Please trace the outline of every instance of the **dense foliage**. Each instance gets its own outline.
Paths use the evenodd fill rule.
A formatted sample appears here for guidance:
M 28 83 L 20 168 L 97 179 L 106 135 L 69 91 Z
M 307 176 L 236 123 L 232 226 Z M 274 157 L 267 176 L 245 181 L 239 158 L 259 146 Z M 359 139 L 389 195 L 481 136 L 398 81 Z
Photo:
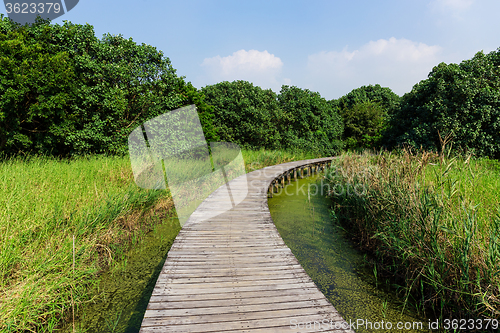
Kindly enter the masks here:
M 235 142 L 244 147 L 252 149 L 265 148 L 275 149 L 279 148 L 304 150 L 324 154 L 336 154 L 342 146 L 340 139 L 343 129 L 342 120 L 326 100 L 317 93 L 295 87 L 283 86 L 279 95 L 270 90 L 264 90 L 246 81 L 236 81 L 230 82 L 226 81 L 205 87 L 201 90 L 206 97 L 206 101 L 214 107 L 214 124 L 219 130 L 221 140 Z
M 62 26 L 41 20 L 30 26 L 20 26 L 5 18 L 0 21 L 0 151 L 9 154 L 17 154 L 23 152 L 62 155 L 93 153 L 121 154 L 125 152 L 128 134 L 139 124 L 162 113 L 190 104 L 196 104 L 207 138 L 212 141 L 217 138 L 215 130 L 211 123 L 211 108 L 203 101 L 203 97 L 190 83 L 186 83 L 182 77 L 177 77 L 169 59 L 150 45 L 138 45 L 130 39 L 107 34 L 100 40 L 95 37 L 93 27 L 89 25 L 77 25 L 67 22 Z
M 125 154 L 128 135 L 135 127 L 149 119 L 182 106 L 196 104 L 207 141 L 229 141 L 251 149 L 300 149 L 328 155 L 337 153 L 342 147 L 353 148 L 395 147 L 405 145 L 432 150 L 440 150 L 446 141 L 451 141 L 454 148 L 481 156 L 500 158 L 500 50 L 486 54 L 479 52 L 471 59 L 458 64 L 440 64 L 431 71 L 428 78 L 415 85 L 412 90 L 401 98 L 388 88 L 377 85 L 362 86 L 336 100 L 327 101 L 317 93 L 295 87 L 283 86 L 279 94 L 263 89 L 245 81 L 223 82 L 205 87 L 200 91 L 177 75 L 168 58 L 153 46 L 136 44 L 133 40 L 108 34 L 98 40 L 91 25 L 78 25 L 67 22 L 62 26 L 41 20 L 31 25 L 21 26 L 2 16 L 0 22 L 0 153 L 7 155 L 25 153 L 64 156 L 92 153 Z
M 355 105 L 370 102 L 377 103 L 388 113 L 392 113 L 399 103 L 400 97 L 387 87 L 382 87 L 378 84 L 374 85 L 363 86 L 352 90 L 352 91 L 336 100 L 328 101 L 331 105 L 340 109 L 348 109 L 354 107 Z
M 336 110 L 318 93 L 309 91 L 308 89 L 301 89 L 293 86 L 291 87 L 284 85 L 281 90 L 278 96 L 279 105 L 285 114 L 285 119 L 284 126 L 282 130 L 282 148 L 298 148 L 330 155 L 338 153 L 343 147 L 341 139 L 344 128 L 342 120 Z
M 400 107 L 395 113 L 387 139 L 392 146 L 406 144 L 417 148 L 421 147 L 428 150 L 439 150 L 446 139 L 451 140 L 455 148 L 475 154 L 479 156 L 500 157 L 500 49 L 485 55 L 482 51 L 478 53 L 471 59 L 464 61 L 459 64 L 449 64 L 441 63 L 430 72 L 428 79 L 422 81 L 414 86 L 411 92 L 403 96 Z
M 382 137 L 382 132 L 386 126 L 388 116 L 386 111 L 380 104 L 369 101 L 356 104 L 350 108 L 341 109 L 341 114 L 345 125 L 344 140 L 347 148 L 372 148 L 378 145 Z
M 345 125 L 345 129 L 343 137 L 347 148 L 372 148 L 379 145 L 383 133 L 387 127 L 387 122 L 390 117 L 398 106 L 400 97 L 389 88 L 378 85 L 363 86 L 352 91 L 338 99 L 328 102 L 338 110 L 343 119 Z
M 279 128 L 284 119 L 282 110 L 278 107 L 277 96 L 272 90 L 265 90 L 246 81 L 239 81 L 229 82 L 225 81 L 213 85 L 209 85 L 201 89 L 206 98 L 207 103 L 213 106 L 214 120 L 214 124 L 218 129 L 218 133 L 222 141 L 238 143 L 240 146 L 253 149 L 258 148 L 268 148 L 272 149 L 280 146 L 281 137 Z

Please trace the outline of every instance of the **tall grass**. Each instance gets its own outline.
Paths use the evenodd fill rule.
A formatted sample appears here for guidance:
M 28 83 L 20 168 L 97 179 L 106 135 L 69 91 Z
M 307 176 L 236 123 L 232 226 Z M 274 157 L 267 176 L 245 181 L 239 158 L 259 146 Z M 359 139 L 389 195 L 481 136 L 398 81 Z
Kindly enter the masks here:
M 90 301 L 93 296 L 91 292 L 98 283 L 100 273 L 114 265 L 118 265 L 123 253 L 147 232 L 153 229 L 155 223 L 161 223 L 162 217 L 176 214 L 169 191 L 161 190 L 143 190 L 135 185 L 128 157 L 110 157 L 90 156 L 66 160 L 45 157 L 13 158 L 0 162 L 0 251 L 0 332 L 51 332 L 66 318 L 70 317 L 72 301 L 77 305 Z M 242 151 L 248 172 L 267 166 L 302 159 L 318 157 L 310 154 L 260 150 L 262 151 Z M 75 269 L 73 273 L 73 236 L 75 236 Z
M 147 231 L 152 227 L 145 224 L 144 214 L 154 206 L 158 209 L 170 209 L 171 205 L 167 192 L 141 190 L 132 184 L 132 175 L 126 159 L 110 157 L 90 157 L 64 161 L 43 157 L 11 159 L 0 163 L 0 206 L 5 207 L 0 213 L 0 332 L 38 331 L 43 327 L 54 327 L 69 309 L 72 297 L 77 304 L 89 299 L 87 292 L 96 281 L 96 274 L 107 267 L 125 250 L 134 232 L 140 229 Z M 73 235 L 76 239 L 75 254 L 75 271 L 73 276 Z
M 331 197 L 334 204 L 333 214 L 340 225 L 349 231 L 362 247 L 378 257 L 377 271 L 386 273 L 399 288 L 406 300 L 431 315 L 442 318 L 449 316 L 456 318 L 500 318 L 500 162 L 468 157 L 449 157 L 426 152 L 403 151 L 398 153 L 360 154 L 346 153 L 339 157 L 328 176 Z
M 293 151 L 289 150 L 288 151 L 282 150 L 267 150 L 261 149 L 259 150 L 243 150 L 242 153 L 245 163 L 245 167 L 247 172 L 254 171 L 265 167 L 289 162 L 294 161 L 298 161 L 307 159 L 311 159 L 323 157 L 323 155 L 317 153 L 309 152 L 304 151 L 300 149 L 297 149 Z

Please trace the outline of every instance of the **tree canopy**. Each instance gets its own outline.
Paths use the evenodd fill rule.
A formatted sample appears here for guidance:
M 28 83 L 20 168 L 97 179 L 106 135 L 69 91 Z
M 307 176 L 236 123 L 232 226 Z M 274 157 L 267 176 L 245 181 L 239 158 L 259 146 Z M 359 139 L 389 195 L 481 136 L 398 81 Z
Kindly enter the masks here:
M 0 24 L 0 151 L 9 154 L 25 152 L 66 156 L 71 154 L 102 153 L 114 154 L 125 152 L 128 134 L 139 124 L 162 113 L 190 104 L 196 104 L 206 136 L 213 141 L 218 137 L 211 121 L 211 108 L 203 100 L 203 96 L 190 83 L 186 83 L 183 77 L 178 77 L 168 58 L 151 45 L 138 45 L 133 40 L 108 34 L 101 39 L 96 38 L 91 25 L 78 25 L 65 22 L 62 26 L 39 19 L 35 24 L 22 26 L 2 17 Z
M 387 142 L 392 146 L 404 144 L 419 148 L 431 150 L 441 150 L 441 141 L 446 137 L 451 138 L 454 148 L 476 154 L 478 156 L 500 157 L 500 48 L 488 54 L 479 51 L 472 59 L 463 61 L 459 64 L 449 64 L 441 63 L 432 70 L 427 79 L 420 82 L 413 87 L 412 91 L 402 96 L 401 105 L 397 110 L 391 122 L 391 129 L 387 134 Z
M 278 95 L 271 90 L 264 90 L 246 81 L 236 81 L 230 82 L 226 81 L 202 88 L 207 102 L 214 107 L 214 124 L 219 130 L 221 140 L 235 142 L 241 146 L 253 149 L 261 148 L 276 149 L 294 149 L 309 150 L 325 154 L 334 154 L 342 148 L 341 138 L 343 127 L 342 119 L 326 100 L 317 93 L 295 87 L 283 86 Z
M 380 145 L 383 134 L 387 127 L 389 118 L 399 106 L 400 97 L 389 88 L 378 85 L 372 85 L 364 86 L 355 89 L 338 99 L 329 101 L 332 106 L 338 110 L 345 124 L 345 129 L 343 137 L 347 148 L 372 148 Z

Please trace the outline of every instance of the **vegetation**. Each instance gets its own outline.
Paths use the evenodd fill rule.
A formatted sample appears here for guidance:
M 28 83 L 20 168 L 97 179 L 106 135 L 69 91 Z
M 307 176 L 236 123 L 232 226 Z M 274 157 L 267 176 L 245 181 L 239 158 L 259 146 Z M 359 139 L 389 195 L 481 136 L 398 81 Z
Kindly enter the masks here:
M 167 192 L 142 190 L 133 184 L 133 178 L 128 159 L 120 157 L 83 157 L 68 161 L 44 157 L 8 159 L 0 164 L 0 205 L 5 208 L 0 213 L 0 292 L 2 298 L 0 305 L 0 331 L 13 332 L 55 327 L 71 305 L 71 300 L 78 304 L 88 300 L 90 296 L 88 292 L 96 283 L 96 276 L 119 258 L 131 243 L 135 243 L 140 235 L 150 230 L 155 223 L 167 214 L 172 214 L 172 201 Z M 75 265 L 73 271 L 73 235 L 75 239 Z
M 429 78 L 420 82 L 413 87 L 412 91 L 402 97 L 400 106 L 395 113 L 386 136 L 388 146 L 407 145 L 416 148 L 422 147 L 427 150 L 439 151 L 441 146 L 440 140 L 447 137 L 453 139 L 456 151 L 468 152 L 477 156 L 486 156 L 492 158 L 500 158 L 500 48 L 486 55 L 482 52 L 478 52 L 472 59 L 463 61 L 459 64 L 448 64 L 442 63 L 435 67 L 429 74 Z
M 134 183 L 127 154 L 127 138 L 131 131 L 146 121 L 171 110 L 195 103 L 207 141 L 229 141 L 241 145 L 248 171 L 283 162 L 337 154 L 343 149 L 411 147 L 413 151 L 360 155 L 343 154 L 337 164 L 337 173 L 331 176 L 332 191 L 344 188 L 344 192 L 333 196 L 337 221 L 378 258 L 377 270 L 393 275 L 406 298 L 439 316 L 499 317 L 500 257 L 499 167 L 500 149 L 500 50 L 485 54 L 481 52 L 459 64 L 440 64 L 422 81 L 401 98 L 381 85 L 361 87 L 336 100 L 327 101 L 318 93 L 292 86 L 283 86 L 279 94 L 244 81 L 224 82 L 197 89 L 177 75 L 168 58 L 154 47 L 108 34 L 96 39 L 92 26 L 67 23 L 61 26 L 41 20 L 29 26 L 20 26 L 0 16 L 0 207 L 7 207 L 0 212 L 0 331 L 51 331 L 66 317 L 72 300 L 78 305 L 88 301 L 101 272 L 116 264 L 125 251 L 165 217 L 175 214 L 169 191 L 141 190 Z M 449 151 L 467 154 L 467 158 L 443 156 Z M 75 260 L 73 269 L 73 235 L 75 239 Z
M 109 157 L 97 156 L 79 157 L 69 160 L 35 156 L 28 158 L 10 158 L 0 163 L 0 206 L 5 208 L 0 211 L 0 326 L 0 332 L 19 332 L 27 330 L 51 332 L 67 316 L 73 300 L 78 308 L 91 299 L 101 273 L 118 264 L 129 247 L 137 244 L 145 234 L 168 217 L 175 215 L 172 199 L 169 192 L 164 190 L 143 190 L 135 185 L 128 157 Z M 257 151 L 243 151 L 247 171 L 290 161 L 318 157 L 311 154 L 261 150 Z M 73 236 L 75 236 L 75 265 L 73 270 Z
M 354 104 L 351 108 L 346 108 L 342 109 L 341 113 L 345 126 L 344 137 L 346 148 L 350 149 L 365 148 L 373 148 L 379 146 L 383 131 L 386 127 L 386 120 L 388 116 L 386 110 L 384 110 L 380 104 L 371 101 Z
M 334 204 L 333 213 L 338 224 L 345 228 L 362 247 L 377 256 L 376 269 L 379 275 L 384 273 L 397 284 L 405 299 L 440 318 L 480 318 L 484 317 L 497 318 L 500 314 L 500 252 L 499 248 L 500 232 L 500 164 L 496 161 L 457 157 L 451 158 L 424 151 L 416 153 L 406 150 L 398 153 L 388 153 L 356 155 L 345 153 L 340 156 L 328 178 L 331 186 L 330 195 Z
M 387 130 L 388 124 L 388 120 L 395 111 L 399 105 L 399 96 L 392 92 L 391 88 L 382 87 L 378 84 L 374 86 L 370 85 L 361 87 L 353 90 L 337 100 L 333 100 L 329 102 L 334 108 L 338 110 L 344 122 L 345 128 L 343 138 L 347 149 L 372 148 L 380 146 L 383 133 Z
M 169 59 L 150 45 L 138 45 L 130 39 L 126 40 L 121 36 L 106 35 L 100 40 L 95 37 L 93 27 L 89 25 L 77 25 L 67 22 L 62 26 L 41 20 L 32 25 L 20 26 L 3 17 L 0 21 L 0 151 L 10 155 L 24 153 L 60 156 L 81 155 L 90 153 L 125 154 L 127 150 L 127 138 L 131 131 L 145 121 L 170 110 L 195 103 L 208 141 L 217 141 L 216 131 L 211 122 L 211 108 L 203 101 L 203 97 L 190 83 L 186 83 L 182 77 L 177 77 Z
M 282 135 L 283 140 L 282 144 L 284 148 L 293 149 L 301 149 L 329 156 L 337 154 L 343 147 L 341 140 L 343 129 L 342 119 L 338 114 L 319 93 L 312 92 L 306 89 L 301 89 L 296 87 L 282 86 L 278 99 L 280 105 L 285 114 L 287 120 L 283 126 Z
M 339 152 L 343 145 L 340 141 L 343 129 L 342 120 L 334 109 L 317 93 L 295 87 L 283 86 L 279 95 L 270 90 L 264 90 L 246 81 L 239 81 L 229 82 L 225 81 L 214 85 L 204 87 L 202 91 L 206 97 L 207 103 L 214 106 L 214 125 L 219 129 L 219 133 L 222 140 L 237 143 L 241 146 L 253 149 L 265 148 L 270 149 L 299 149 L 327 155 L 333 155 Z
M 207 103 L 213 106 L 214 120 L 214 126 L 218 129 L 218 133 L 222 141 L 237 143 L 241 147 L 245 147 L 253 149 L 265 148 L 268 149 L 275 149 L 279 147 L 281 139 L 280 134 L 281 124 L 285 121 L 283 111 L 279 108 L 276 94 L 271 90 L 264 90 L 246 81 L 239 81 L 229 82 L 225 81 L 216 84 L 207 86 L 201 89 L 206 98 Z

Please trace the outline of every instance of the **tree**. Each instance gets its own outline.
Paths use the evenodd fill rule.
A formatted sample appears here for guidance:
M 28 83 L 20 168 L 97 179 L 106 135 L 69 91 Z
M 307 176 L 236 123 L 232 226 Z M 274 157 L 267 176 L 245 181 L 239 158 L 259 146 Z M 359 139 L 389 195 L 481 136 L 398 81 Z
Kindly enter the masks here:
M 216 130 L 212 123 L 212 110 L 203 97 L 192 85 L 176 75 L 169 59 L 150 45 L 138 45 L 133 40 L 107 34 L 100 40 L 95 37 L 93 27 L 89 25 L 77 25 L 67 22 L 62 26 L 40 19 L 30 26 L 19 26 L 2 17 L 0 28 L 0 150 L 8 154 L 27 152 L 66 156 L 74 154 L 96 153 L 117 154 L 127 153 L 127 136 L 136 126 L 158 115 L 189 104 L 196 104 L 206 137 L 211 141 L 218 141 Z
M 358 103 L 349 108 L 344 108 L 340 111 L 345 124 L 344 139 L 347 148 L 373 148 L 379 144 L 386 123 L 387 111 L 378 103 L 370 101 Z
M 371 148 L 379 146 L 388 122 L 391 116 L 397 108 L 399 104 L 400 97 L 389 88 L 380 86 L 376 85 L 363 86 L 355 89 L 338 99 L 329 101 L 330 105 L 337 109 L 342 117 L 345 124 L 345 129 L 343 137 L 347 148 Z
M 387 134 L 387 141 L 393 146 L 406 144 L 417 148 L 421 147 L 431 150 L 437 150 L 441 148 L 440 138 L 448 137 L 452 138 L 455 149 L 471 152 L 479 156 L 500 157 L 500 48 L 486 55 L 482 52 L 478 52 L 472 59 L 461 62 L 459 65 L 442 63 L 432 69 L 427 79 L 422 81 L 414 86 L 411 92 L 403 96 L 400 109 L 396 112 L 391 122 L 390 130 Z
M 378 84 L 374 85 L 363 86 L 352 90 L 352 91 L 338 99 L 329 101 L 332 106 L 339 109 L 350 108 L 357 104 L 368 102 L 373 102 L 379 104 L 384 109 L 387 114 L 391 114 L 399 104 L 400 97 L 387 87 L 382 87 Z
M 281 130 L 282 140 L 282 145 L 287 148 L 294 148 L 303 149 L 329 155 L 337 154 L 343 146 L 341 139 L 344 128 L 342 119 L 336 110 L 323 98 L 316 92 L 312 92 L 306 89 L 301 89 L 294 86 L 283 85 L 278 98 L 279 105 L 283 111 L 285 121 Z
M 281 143 L 280 129 L 284 120 L 283 113 L 278 104 L 276 95 L 271 89 L 265 90 L 249 82 L 240 80 L 231 82 L 226 81 L 207 86 L 201 89 L 206 98 L 207 103 L 213 106 L 214 121 L 214 125 L 218 128 L 220 137 L 222 141 L 233 142 L 243 147 L 254 149 L 261 148 L 267 148 L 272 149 L 279 148 Z

